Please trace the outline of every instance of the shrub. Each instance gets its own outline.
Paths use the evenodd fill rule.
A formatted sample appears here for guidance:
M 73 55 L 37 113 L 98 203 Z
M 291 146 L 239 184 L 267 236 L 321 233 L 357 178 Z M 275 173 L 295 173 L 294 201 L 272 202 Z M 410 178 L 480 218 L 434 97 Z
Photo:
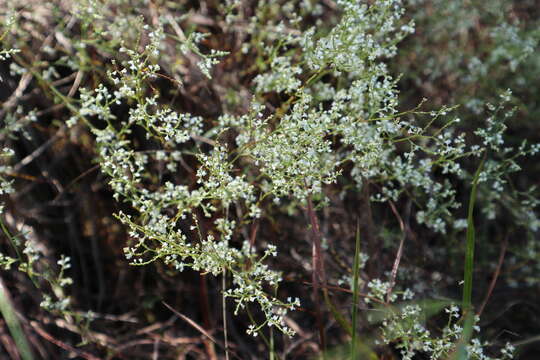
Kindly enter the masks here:
M 494 248 L 484 243 L 493 221 L 509 213 L 512 228 L 525 229 L 532 238 L 538 231 L 536 191 L 524 175 L 519 185 L 510 180 L 522 169 L 518 164 L 538 154 L 540 145 L 527 142 L 523 134 L 506 134 L 516 110 L 513 84 L 498 71 L 503 68 L 516 73 L 538 44 L 538 31 L 521 31 L 518 21 L 484 25 L 479 35 L 490 40 L 485 60 L 473 56 L 463 71 L 458 55 L 469 39 L 452 43 L 448 19 L 433 16 L 430 9 L 459 18 L 458 34 L 471 30 L 479 15 L 469 16 L 467 7 L 445 2 L 409 2 L 410 16 L 400 0 L 360 1 L 274 1 L 249 4 L 240 1 L 188 3 L 77 0 L 72 2 L 31 3 L 20 9 L 15 2 L 5 5 L 4 49 L 0 54 L 10 64 L 9 82 L 19 84 L 2 109 L 6 125 L 0 137 L 7 144 L 2 157 L 15 156 L 15 162 L 0 168 L 2 192 L 15 194 L 7 206 L 4 224 L 22 231 L 18 200 L 25 188 L 9 179 L 43 177 L 54 187 L 53 205 L 87 172 L 58 178 L 38 163 L 44 150 L 54 158 L 74 156 L 68 162 L 80 162 L 68 149 L 48 149 L 56 136 L 93 159 L 102 174 L 93 181 L 109 186 L 80 206 L 86 210 L 101 201 L 128 234 L 122 247 L 115 242 L 131 265 L 152 267 L 154 280 L 161 284 L 189 269 L 202 274 L 200 289 L 209 302 L 206 273 L 222 279 L 210 291 L 221 296 L 221 314 L 203 303 L 204 328 L 187 319 L 194 328 L 218 345 L 211 332 L 223 332 L 225 356 L 241 351 L 237 327 L 263 340 L 270 358 L 310 354 L 307 346 L 297 350 L 287 337 L 302 336 L 307 341 L 313 323 L 319 338 L 313 355 L 334 356 L 329 348 L 354 340 L 346 356 L 354 358 L 363 351 L 371 357 L 395 350 L 403 360 L 424 355 L 429 358 L 512 359 L 515 346 L 502 344 L 499 358 L 483 354 L 489 346 L 474 333 L 480 329 L 471 302 L 475 234 L 482 243 L 479 250 Z M 4 233 L 13 243 L 12 256 L 2 255 L 0 262 L 9 270 L 14 263 L 39 287 L 42 308 L 71 325 L 70 329 L 97 346 L 92 350 L 122 355 L 121 348 L 91 329 L 107 332 L 96 313 L 76 309 L 84 307 L 65 294 L 68 285 L 77 293 L 77 281 L 65 276 L 71 257 L 61 257 L 55 266 L 53 256 L 38 248 L 40 226 L 33 226 L 34 234 L 13 235 L 3 224 Z M 454 70 L 455 98 L 422 90 Z M 432 42 L 449 38 L 450 54 L 431 58 Z M 430 286 L 428 276 L 415 277 L 423 260 L 432 279 L 446 276 L 441 286 Z M 57 129 L 57 134 L 40 144 L 35 134 L 44 129 Z M 413 258 L 411 240 L 423 247 L 425 260 Z M 23 94 L 27 86 L 48 98 L 35 101 Z M 454 299 L 464 277 L 462 311 Z M 407 59 L 414 55 L 424 63 L 420 73 Z M 311 295 L 304 293 L 301 282 L 310 274 Z M 209 313 L 221 318 L 223 328 L 212 327 Z M 99 226 L 112 231 L 114 222 L 107 215 Z M 216 358 L 212 343 L 206 340 L 206 356 Z M 365 299 L 360 304 L 339 292 L 348 292 Z M 474 96 L 460 88 L 479 83 Z M 234 325 L 228 321 L 227 309 L 239 316 Z M 536 256 L 534 241 L 528 241 L 530 259 Z M 361 241 L 351 242 L 357 224 Z M 322 323 L 333 319 L 329 326 L 337 331 L 330 333 Z M 415 21 L 425 27 L 415 36 Z M 501 17 L 496 8 L 484 15 Z M 84 267 L 83 251 L 79 250 L 79 266 Z M 424 92 L 438 101 L 418 98 Z M 94 241 L 93 262 L 100 251 Z M 465 107 L 450 105 L 457 97 Z M 174 345 L 162 356 L 173 357 Z M 445 299 L 434 304 L 419 299 Z M 415 84 L 409 91 L 400 88 L 405 84 Z M 473 213 L 475 200 L 482 212 Z M 463 277 L 461 259 L 467 259 Z M 489 78 L 494 70 L 501 78 Z M 113 235 L 124 240 L 121 230 Z

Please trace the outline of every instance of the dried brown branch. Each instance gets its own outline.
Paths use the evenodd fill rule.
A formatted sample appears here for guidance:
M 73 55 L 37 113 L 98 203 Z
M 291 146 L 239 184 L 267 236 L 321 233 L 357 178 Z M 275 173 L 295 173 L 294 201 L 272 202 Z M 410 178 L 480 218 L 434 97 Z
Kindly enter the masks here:
M 483 301 L 477 312 L 478 317 L 483 313 L 484 309 L 488 302 L 490 298 L 495 286 L 501 270 L 504 260 L 508 244 L 508 236 L 506 236 L 501 247 L 498 261 L 496 269 L 494 273 L 487 292 Z

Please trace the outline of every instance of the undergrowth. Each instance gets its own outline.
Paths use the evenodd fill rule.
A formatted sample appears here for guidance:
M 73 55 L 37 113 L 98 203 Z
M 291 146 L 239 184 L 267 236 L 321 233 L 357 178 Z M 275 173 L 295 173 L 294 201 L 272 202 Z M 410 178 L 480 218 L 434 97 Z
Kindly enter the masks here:
M 532 55 L 540 39 L 535 20 L 520 16 L 518 2 L 498 7 L 466 2 L 379 0 L 224 2 L 108 1 L 79 0 L 68 2 L 9 1 L 2 5 L 2 81 L 0 194 L 3 198 L 1 225 L 5 241 L 0 260 L 17 301 L 5 300 L 1 310 L 15 343 L 3 342 L 5 351 L 25 358 L 59 358 L 54 347 L 39 345 L 43 339 L 84 358 L 206 358 L 495 359 L 512 359 L 536 325 L 513 332 L 490 321 L 483 324 L 484 311 L 499 280 L 505 287 L 537 289 L 538 195 L 532 178 L 540 145 L 530 131 L 537 104 L 528 97 L 527 76 L 538 70 L 538 59 Z M 191 327 L 172 326 L 176 316 Z M 510 268 L 502 275 L 503 261 Z

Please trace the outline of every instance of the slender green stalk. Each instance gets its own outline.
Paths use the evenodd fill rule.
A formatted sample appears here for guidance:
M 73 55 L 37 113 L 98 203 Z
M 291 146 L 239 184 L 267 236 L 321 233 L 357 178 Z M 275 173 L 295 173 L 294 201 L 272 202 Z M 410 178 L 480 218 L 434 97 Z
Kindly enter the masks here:
M 351 324 L 348 323 L 348 322 L 332 302 L 328 293 L 327 287 L 323 288 L 323 296 L 325 303 L 329 309 L 332 314 L 332 315 L 342 328 L 350 335 L 352 334 Z
M 32 360 L 33 358 L 32 352 L 29 345 L 25 335 L 16 316 L 15 311 L 10 301 L 2 280 L 0 278 L 0 311 L 14 340 L 20 355 L 23 360 Z
M 449 360 L 468 360 L 467 343 L 468 345 L 472 336 L 472 332 L 474 323 L 474 316 L 472 312 L 469 312 L 465 314 L 464 328 L 461 338 L 456 347 L 455 353 L 449 357 Z
M 262 329 L 257 329 L 257 335 L 262 339 L 266 346 L 270 349 L 271 347 L 270 343 L 268 339 L 261 330 Z M 257 324 L 257 323 L 254 317 L 249 308 L 249 307 L 246 306 L 246 313 L 248 316 L 252 324 Z
M 464 274 L 463 307 L 464 312 L 469 312 L 471 306 L 474 260 L 475 239 L 474 216 L 474 207 L 476 196 L 478 180 L 485 160 L 485 155 L 474 176 L 473 180 L 468 209 L 467 229 L 466 242 L 467 240 L 466 248 Z
M 22 256 L 18 248 L 13 239 L 15 238 L 13 237 L 9 231 L 2 220 L 1 218 L 0 220 L 0 227 L 2 230 L 2 231 L 9 241 L 10 244 L 13 248 L 17 255 L 18 260 L 22 262 Z
M 472 288 L 474 264 L 475 237 L 474 218 L 474 206 L 476 198 L 477 188 L 479 177 L 485 161 L 485 154 L 475 174 L 473 179 L 471 192 L 469 200 L 467 224 L 465 264 L 464 273 L 464 284 L 462 308 L 464 312 L 465 320 L 463 333 L 460 341 L 457 346 L 457 350 L 454 357 L 451 359 L 462 360 L 467 360 L 467 355 L 466 346 L 469 342 L 472 334 L 472 330 L 474 323 L 474 319 L 471 307 L 472 301 Z
M 352 321 L 352 328 L 351 351 L 351 359 L 353 360 L 357 358 L 357 324 L 358 306 L 359 290 L 358 281 L 359 273 L 360 251 L 360 232 L 359 225 L 357 225 L 356 235 L 355 250 L 354 262 L 353 267 L 353 298 Z

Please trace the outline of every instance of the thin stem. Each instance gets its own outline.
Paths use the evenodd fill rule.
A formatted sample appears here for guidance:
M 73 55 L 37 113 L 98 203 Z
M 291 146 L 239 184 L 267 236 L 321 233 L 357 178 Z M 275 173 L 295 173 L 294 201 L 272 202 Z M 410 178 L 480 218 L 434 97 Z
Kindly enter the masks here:
M 482 313 L 490 298 L 500 273 L 504 260 L 508 243 L 508 236 L 506 236 L 503 242 L 500 252 L 497 267 L 494 273 L 484 300 L 481 305 L 477 312 L 477 316 L 481 316 Z
M 307 198 L 308 214 L 311 224 L 313 237 L 312 248 L 312 265 L 313 269 L 312 273 L 313 291 L 313 299 L 315 307 L 316 319 L 323 356 L 323 359 L 326 347 L 324 329 L 322 322 L 322 316 L 320 307 L 319 290 L 320 281 L 325 289 L 326 281 L 324 270 L 324 263 L 321 242 L 321 237 L 318 220 L 314 210 L 310 193 Z
M 351 351 L 351 360 L 355 360 L 357 357 L 357 325 L 358 305 L 359 291 L 358 280 L 359 274 L 360 252 L 360 229 L 359 224 L 357 224 L 355 250 L 353 273 L 353 298 L 352 321 L 352 328 Z
M 228 336 L 227 323 L 226 302 L 226 298 L 225 294 L 226 288 L 226 268 L 223 268 L 222 285 L 222 312 L 223 320 L 224 338 L 225 352 L 225 356 L 226 360 L 229 360 L 229 353 Z
M 465 258 L 464 279 L 463 302 L 463 311 L 468 312 L 471 306 L 474 259 L 475 239 L 474 216 L 474 206 L 476 198 L 477 186 L 480 174 L 482 170 L 485 159 L 485 154 L 474 176 L 473 180 L 468 209 L 467 229 L 466 242 L 467 240 Z

